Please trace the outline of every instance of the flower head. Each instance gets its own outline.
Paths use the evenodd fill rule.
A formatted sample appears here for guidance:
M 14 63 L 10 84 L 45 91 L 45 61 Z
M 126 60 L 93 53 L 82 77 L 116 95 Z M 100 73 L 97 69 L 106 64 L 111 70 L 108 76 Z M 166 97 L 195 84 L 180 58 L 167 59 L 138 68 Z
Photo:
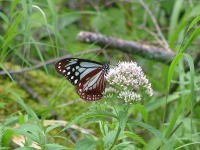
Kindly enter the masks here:
M 137 63 L 130 61 L 132 62 L 121 62 L 115 67 L 110 69 L 107 75 L 106 74 L 106 78 L 108 82 L 111 86 L 113 88 L 106 89 L 104 93 L 105 93 L 106 96 L 108 92 L 110 96 L 112 94 L 110 93 L 115 93 L 119 99 L 123 99 L 126 103 L 132 103 L 132 102 L 141 100 L 144 94 L 147 95 L 151 96 L 153 95 L 153 91 L 151 87 L 151 85 L 146 77 L 143 72 L 141 68 L 141 67 L 138 66 Z

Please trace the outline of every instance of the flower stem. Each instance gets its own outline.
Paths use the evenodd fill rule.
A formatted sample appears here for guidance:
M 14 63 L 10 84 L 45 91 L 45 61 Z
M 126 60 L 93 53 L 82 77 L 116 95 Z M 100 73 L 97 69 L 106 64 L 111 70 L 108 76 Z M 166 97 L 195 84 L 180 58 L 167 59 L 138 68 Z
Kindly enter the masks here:
M 121 131 L 121 128 L 119 124 L 118 129 L 113 143 L 109 149 L 110 150 L 114 147 L 117 141 Z

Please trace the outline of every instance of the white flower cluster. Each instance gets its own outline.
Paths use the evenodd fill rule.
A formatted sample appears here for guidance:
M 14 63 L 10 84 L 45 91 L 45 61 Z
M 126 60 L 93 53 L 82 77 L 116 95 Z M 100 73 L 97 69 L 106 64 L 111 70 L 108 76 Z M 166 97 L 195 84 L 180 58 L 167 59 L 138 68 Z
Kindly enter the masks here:
M 134 62 L 121 62 L 115 67 L 110 69 L 107 75 L 106 74 L 106 78 L 108 82 L 111 86 L 113 88 L 106 89 L 104 93 L 106 96 L 108 92 L 111 96 L 110 92 L 111 93 L 116 93 L 118 98 L 122 99 L 127 103 L 132 103 L 132 102 L 141 100 L 144 93 L 145 94 L 151 96 L 153 95 L 153 91 L 151 87 L 151 85 L 146 77 L 143 72 L 141 68 Z

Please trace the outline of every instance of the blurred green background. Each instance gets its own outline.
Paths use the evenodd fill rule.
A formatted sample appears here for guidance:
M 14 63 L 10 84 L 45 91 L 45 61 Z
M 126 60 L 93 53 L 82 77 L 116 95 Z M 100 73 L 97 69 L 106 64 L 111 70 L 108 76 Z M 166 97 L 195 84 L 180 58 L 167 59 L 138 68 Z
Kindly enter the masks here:
M 132 118 L 140 120 L 152 126 L 162 133 L 172 131 L 178 123 L 182 122 L 181 126 L 169 140 L 168 142 L 173 145 L 174 149 L 189 143 L 195 143 L 178 149 L 189 150 L 196 150 L 200 149 L 199 142 L 199 126 L 200 108 L 198 104 L 199 98 L 199 85 L 200 77 L 198 73 L 199 53 L 199 38 L 197 29 L 199 24 L 200 4 L 200 0 L 115 0 L 25 0 L 0 0 L 0 73 L 12 70 L 21 70 L 24 68 L 31 68 L 38 65 L 69 54 L 73 56 L 87 50 L 89 53 L 77 57 L 95 60 L 102 63 L 112 62 L 113 65 L 120 61 L 136 61 L 143 69 L 151 83 L 155 93 L 153 97 L 143 103 L 144 108 L 140 109 L 141 106 L 133 105 L 131 108 Z M 81 100 L 75 91 L 74 87 L 63 77 L 58 74 L 54 68 L 54 62 L 29 71 L 15 74 L 8 74 L 0 75 L 0 125 L 1 129 L 0 133 L 0 145 L 5 148 L 12 149 L 12 134 L 8 131 L 15 123 L 22 124 L 29 123 L 39 125 L 32 120 L 29 113 L 31 107 L 40 120 L 61 120 L 70 121 L 83 113 L 93 110 L 100 109 L 106 105 L 104 101 L 100 102 L 90 103 Z M 89 51 L 100 48 L 94 44 L 86 44 L 77 40 L 77 34 L 83 31 L 88 31 L 102 34 L 158 47 L 164 47 L 163 39 L 160 37 L 155 25 L 155 20 L 161 32 L 169 47 L 172 51 L 177 52 L 184 45 L 186 40 L 191 38 L 193 31 L 196 31 L 196 39 L 192 39 L 187 48 L 187 52 L 191 57 L 189 58 L 195 58 L 195 72 L 188 71 L 184 70 L 184 64 L 180 62 L 174 70 L 175 78 L 171 81 L 172 85 L 177 84 L 175 89 L 169 90 L 167 85 L 169 80 L 169 66 L 158 61 L 145 59 L 138 55 L 123 53 L 114 49 L 108 49 L 101 47 L 102 51 L 94 53 Z M 136 133 L 144 139 L 147 143 L 147 148 L 136 140 L 130 149 L 155 149 L 156 140 L 153 135 L 145 130 L 139 128 L 135 128 Z M 50 138 L 50 143 L 58 143 L 65 146 L 73 147 L 74 145 L 67 133 L 58 133 L 54 130 L 48 135 Z M 100 131 L 96 119 L 82 119 L 77 124 L 81 127 L 94 130 L 94 136 L 100 136 Z M 186 32 L 189 26 L 193 20 L 192 28 L 190 32 Z M 79 137 L 83 137 L 84 134 L 74 132 Z M 53 136 L 60 136 L 67 137 L 68 140 Z M 169 124 L 168 131 L 163 131 Z M 193 65 L 193 59 L 189 62 Z

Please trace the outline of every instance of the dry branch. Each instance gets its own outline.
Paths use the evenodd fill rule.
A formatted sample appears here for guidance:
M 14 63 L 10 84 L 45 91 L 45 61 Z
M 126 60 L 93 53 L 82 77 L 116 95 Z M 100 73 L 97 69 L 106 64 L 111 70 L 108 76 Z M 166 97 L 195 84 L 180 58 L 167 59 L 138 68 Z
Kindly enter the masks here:
M 86 43 L 93 43 L 101 47 L 105 48 L 116 49 L 125 52 L 138 55 L 146 58 L 162 62 L 163 63 L 170 64 L 173 59 L 175 55 L 175 53 L 171 51 L 161 48 L 147 45 L 137 42 L 129 41 L 116 38 L 102 35 L 102 34 L 93 33 L 89 32 L 80 32 L 77 37 L 78 39 L 79 40 Z
M 21 73 L 34 70 L 35 69 L 37 69 L 43 67 L 43 66 L 51 64 L 56 62 L 62 59 L 71 57 L 75 57 L 86 54 L 90 53 L 94 53 L 99 52 L 102 50 L 100 49 L 95 49 L 91 50 L 85 51 L 75 54 L 76 55 L 72 55 L 68 54 L 61 57 L 56 58 L 52 59 L 49 60 L 38 64 L 34 66 L 25 68 L 18 70 L 12 70 L 4 71 L 0 71 L 0 75 L 4 75 L 9 73 L 10 74 Z

